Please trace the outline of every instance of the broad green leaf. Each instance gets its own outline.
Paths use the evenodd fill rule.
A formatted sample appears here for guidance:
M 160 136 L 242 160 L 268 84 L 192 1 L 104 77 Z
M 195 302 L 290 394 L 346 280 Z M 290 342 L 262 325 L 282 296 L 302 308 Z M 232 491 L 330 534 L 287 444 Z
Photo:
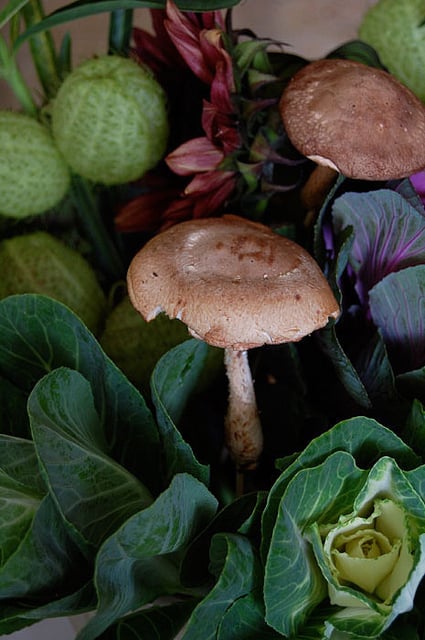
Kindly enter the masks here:
M 402 372 L 416 369 L 425 363 L 425 329 L 423 323 L 425 311 L 425 264 L 408 267 L 388 275 L 375 285 L 369 292 L 369 305 L 374 324 L 380 328 L 392 362 L 395 369 Z
M 48 597 L 53 593 L 63 593 L 64 589 L 66 593 L 70 593 L 88 578 L 88 566 L 80 552 L 66 531 L 64 524 L 50 496 L 46 496 L 39 505 L 31 524 L 14 553 L 10 555 L 0 570 L 0 592 L 3 598 L 16 598 L 21 599 L 25 597 L 37 598 Z
M 56 368 L 64 366 L 78 371 L 90 382 L 97 412 L 102 422 L 109 449 L 112 457 L 148 485 L 151 491 L 158 492 L 164 484 L 160 472 L 160 454 L 158 430 L 143 398 L 105 354 L 94 337 L 74 313 L 62 304 L 44 296 L 32 294 L 24 294 L 6 298 L 0 301 L 0 373 L 19 389 L 26 397 L 40 378 Z
M 318 528 L 319 522 L 314 522 L 310 532 L 317 560 L 326 579 L 339 593 L 356 598 L 359 602 L 359 606 L 344 607 L 328 617 L 328 622 L 342 632 L 355 633 L 360 636 L 375 637 L 387 629 L 400 613 L 412 610 L 416 590 L 425 572 L 425 504 L 413 488 L 409 480 L 409 472 L 402 472 L 392 458 L 385 456 L 377 461 L 368 474 L 366 481 L 350 505 L 340 511 L 340 515 L 365 514 L 375 499 L 383 498 L 393 500 L 400 510 L 408 515 L 407 533 L 413 541 L 414 565 L 409 574 L 407 582 L 394 593 L 394 602 L 390 606 L 373 597 L 369 597 L 364 591 L 352 588 L 349 584 L 339 584 L 333 574 L 321 543 Z M 337 518 L 330 518 L 327 523 L 337 522 Z M 362 602 L 366 608 L 361 607 Z
M 333 322 L 328 326 L 316 333 L 316 338 L 321 349 L 329 358 L 335 368 L 336 373 L 342 384 L 349 394 L 355 401 L 358 405 L 364 409 L 371 409 L 371 402 L 366 389 L 359 375 L 354 366 L 345 352 L 338 337 L 335 323 Z
M 215 534 L 225 531 L 229 533 L 240 533 L 249 537 L 259 536 L 260 520 L 266 497 L 265 492 L 251 493 L 243 495 L 221 509 L 202 532 L 196 537 L 189 547 L 183 559 L 181 570 L 181 580 L 187 586 L 193 587 L 206 584 L 212 578 L 209 569 L 209 559 L 208 554 L 212 539 Z
M 20 484 L 24 490 L 33 495 L 43 496 L 47 491 L 44 481 L 41 476 L 38 460 L 33 442 L 21 438 L 5 435 L 0 435 L 0 469 L 3 474 L 7 474 L 12 480 Z
M 303 535 L 304 529 L 314 522 L 331 522 L 341 514 L 351 510 L 354 500 L 365 480 L 367 473 L 357 467 L 352 456 L 345 452 L 339 451 L 329 456 L 321 465 L 299 471 L 290 482 L 281 500 L 274 527 L 265 567 L 264 596 L 266 611 L 266 622 L 280 633 L 291 636 L 305 623 L 309 614 L 327 595 L 326 585 L 314 559 L 311 549 Z
M 217 631 L 226 612 L 236 600 L 248 594 L 261 584 L 261 570 L 259 560 L 253 547 L 247 537 L 236 534 L 219 533 L 213 537 L 210 550 L 211 572 L 216 576 L 217 580 L 214 586 L 195 609 L 188 622 L 181 640 L 199 640 L 199 632 L 202 628 L 202 640 L 212 640 L 217 638 Z
M 27 601 L 18 602 L 17 600 L 4 602 L 0 604 L 0 634 L 8 634 L 35 623 L 42 620 L 50 618 L 70 616 L 80 613 L 92 610 L 95 606 L 94 589 L 92 583 L 89 581 L 74 591 L 56 599 L 52 599 L 45 604 L 35 604 L 31 607 Z
M 117 10 L 127 10 L 148 8 L 157 9 L 165 9 L 165 0 L 91 0 L 91 3 L 86 0 L 80 0 L 80 1 L 68 4 L 48 16 L 40 23 L 26 30 L 18 39 L 15 44 L 16 50 L 30 37 L 40 32 L 74 20 L 84 18 L 101 13 L 110 12 Z M 177 4 L 181 10 L 188 11 L 210 11 L 235 6 L 241 0 L 178 0 Z
M 28 409 L 35 446 L 49 486 L 49 490 L 64 517 L 75 529 L 85 542 L 96 547 L 131 515 L 151 504 L 153 497 L 146 487 L 124 468 L 109 457 L 103 426 L 96 411 L 90 384 L 80 373 L 66 368 L 58 368 L 43 378 L 36 384 L 29 398 Z
M 282 638 L 281 634 L 275 633 L 277 632 L 266 625 L 264 618 L 264 607 L 261 592 L 250 592 L 249 594 L 237 599 L 226 611 L 220 624 L 218 631 L 217 640 L 277 640 Z
M 183 438 L 176 426 L 178 424 L 189 397 L 196 386 L 208 353 L 208 345 L 198 340 L 193 339 L 184 342 L 167 352 L 158 362 L 153 372 L 151 380 L 152 399 L 156 409 L 156 415 L 162 443 L 162 447 L 165 464 L 164 474 L 170 479 L 176 473 L 187 472 L 207 484 L 209 476 L 208 468 L 198 462 L 190 446 Z
M 186 593 L 180 582 L 179 569 L 183 550 L 213 516 L 217 507 L 217 501 L 203 484 L 188 474 L 175 475 L 170 485 L 155 501 L 152 505 L 129 518 L 116 532 L 105 541 L 96 558 L 95 581 L 98 594 L 97 614 L 78 635 L 78 640 L 92 640 L 123 616 L 162 595 Z
M 372 419 L 364 417 L 356 417 L 338 423 L 332 428 L 312 441 L 304 450 L 282 473 L 270 490 L 268 501 L 263 517 L 263 529 L 262 552 L 266 554 L 271 534 L 278 511 L 281 498 L 290 480 L 299 470 L 313 467 L 323 462 L 328 456 L 337 451 L 346 451 L 354 457 L 358 466 L 368 469 L 383 455 L 390 455 L 404 468 L 411 469 L 420 464 L 420 458 L 392 431 Z
M 403 438 L 421 457 L 423 462 L 425 459 L 425 409 L 422 403 L 418 400 L 414 400 L 412 404 L 406 420 L 402 434 Z M 425 492 L 419 494 L 425 496 Z
M 425 99 L 425 93 L 423 79 L 423 69 L 425 62 L 425 29 L 424 25 L 425 9 L 422 0 L 381 0 L 373 5 L 364 16 L 359 31 L 359 37 L 375 48 L 382 62 L 392 74 L 407 86 L 423 100 Z
M 100 636 L 101 640 L 111 640 L 115 639 L 124 640 L 168 640 L 174 640 L 198 602 L 196 599 L 185 600 L 148 607 L 134 614 L 124 617 Z

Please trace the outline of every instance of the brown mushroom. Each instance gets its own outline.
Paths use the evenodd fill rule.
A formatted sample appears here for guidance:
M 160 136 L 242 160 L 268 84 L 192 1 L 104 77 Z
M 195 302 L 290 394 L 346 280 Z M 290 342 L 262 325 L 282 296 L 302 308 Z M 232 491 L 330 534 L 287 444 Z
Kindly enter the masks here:
M 146 320 L 151 320 L 161 311 L 184 322 L 193 336 L 225 350 L 225 363 L 229 384 L 229 403 L 225 424 L 226 442 L 238 470 L 255 468 L 263 447 L 263 438 L 248 358 L 247 350 L 263 345 L 297 341 L 326 324 L 329 318 L 338 316 L 339 308 L 328 283 L 318 265 L 306 250 L 290 240 L 275 233 L 269 227 L 232 215 L 226 215 L 221 218 L 198 219 L 180 223 L 152 238 L 131 261 L 127 277 L 130 300 Z
M 283 92 L 280 102 L 280 112 L 288 136 L 295 148 L 318 165 L 305 185 L 301 196 L 307 209 L 317 206 L 326 191 L 335 179 L 338 172 L 349 178 L 380 181 L 407 177 L 425 168 L 425 107 L 412 91 L 387 72 L 355 61 L 340 59 L 325 59 L 311 62 L 295 74 Z

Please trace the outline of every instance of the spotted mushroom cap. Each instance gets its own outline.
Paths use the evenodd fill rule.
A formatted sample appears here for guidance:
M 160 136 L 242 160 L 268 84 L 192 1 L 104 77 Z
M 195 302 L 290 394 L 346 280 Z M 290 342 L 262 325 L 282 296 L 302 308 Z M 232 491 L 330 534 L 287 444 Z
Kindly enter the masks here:
M 326 324 L 330 317 L 337 318 L 339 307 L 321 270 L 310 254 L 297 244 L 275 233 L 266 226 L 232 215 L 227 215 L 220 218 L 197 219 L 181 223 L 155 236 L 139 251 L 130 264 L 127 278 L 130 299 L 135 307 L 148 322 L 161 312 L 185 322 L 192 335 L 214 346 L 242 350 L 263 345 L 297 341 Z
M 366 180 L 386 180 L 403 178 L 412 175 L 425 167 L 425 107 L 409 89 L 387 72 L 351 60 L 335 59 L 326 59 L 311 62 L 295 74 L 283 92 L 280 103 L 280 111 L 285 128 L 292 143 L 299 152 L 318 163 L 332 167 L 347 177 Z

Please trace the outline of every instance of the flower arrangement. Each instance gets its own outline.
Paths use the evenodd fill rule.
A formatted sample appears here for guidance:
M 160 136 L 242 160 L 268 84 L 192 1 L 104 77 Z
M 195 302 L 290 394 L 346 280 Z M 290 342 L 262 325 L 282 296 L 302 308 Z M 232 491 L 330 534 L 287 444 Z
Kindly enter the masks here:
M 422 77 L 424 8 L 419 0 L 379 0 L 362 21 L 358 37 L 316 62 L 287 52 L 286 45 L 232 25 L 232 0 L 141 0 L 79 1 L 46 16 L 40 0 L 9 0 L 0 12 L 0 25 L 9 38 L 0 37 L 0 76 L 14 92 L 22 108 L 0 111 L 0 442 L 0 633 L 7 635 L 43 619 L 91 613 L 77 640 L 108 638 L 254 640 L 286 638 L 343 640 L 369 638 L 418 640 L 424 635 L 425 515 L 425 233 L 423 136 L 425 132 Z M 55 25 L 107 11 L 109 18 L 108 51 L 73 67 L 68 36 L 57 49 L 50 34 Z M 25 83 L 17 62 L 17 50 L 28 40 L 42 89 L 35 97 Z M 150 11 L 152 30 L 133 26 L 135 8 Z M 136 287 L 151 299 L 136 302 L 144 318 L 134 307 Z M 188 300 L 200 318 L 199 324 L 188 318 Z M 246 454 L 255 430 L 255 457 Z M 299 282 L 309 259 L 313 270 Z

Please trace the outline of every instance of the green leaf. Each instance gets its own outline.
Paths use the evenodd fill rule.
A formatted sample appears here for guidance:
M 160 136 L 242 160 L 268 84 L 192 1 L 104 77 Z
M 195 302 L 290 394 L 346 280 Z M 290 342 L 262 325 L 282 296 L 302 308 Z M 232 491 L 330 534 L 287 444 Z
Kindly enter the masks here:
M 9 0 L 4 8 L 0 10 L 0 29 L 2 29 L 15 15 L 19 13 L 19 11 L 31 0 Z
M 94 589 L 90 581 L 78 588 L 73 592 L 52 600 L 45 604 L 36 604 L 32 607 L 28 606 L 28 602 L 20 602 L 16 600 L 3 602 L 0 606 L 0 634 L 8 634 L 39 621 L 50 618 L 70 616 L 80 613 L 92 610 L 95 606 Z
M 29 398 L 28 407 L 34 443 L 48 482 L 49 489 L 65 519 L 71 524 L 86 543 L 96 547 L 131 515 L 151 504 L 153 498 L 149 491 L 132 475 L 108 456 L 103 426 L 95 409 L 90 384 L 80 373 L 69 369 L 59 368 L 39 380 Z
M 210 581 L 211 577 L 208 554 L 212 539 L 215 534 L 225 531 L 229 533 L 240 533 L 249 537 L 259 533 L 259 521 L 265 502 L 265 493 L 248 493 L 236 499 L 218 512 L 208 525 L 190 545 L 183 559 L 181 571 L 181 579 L 184 584 L 191 587 L 203 585 Z
M 75 314 L 62 304 L 43 295 L 25 294 L 6 298 L 0 301 L 0 375 L 7 379 L 21 391 L 25 400 L 38 380 L 54 369 L 62 366 L 77 370 L 90 382 L 96 410 L 102 423 L 109 451 L 114 459 L 146 484 L 153 493 L 158 492 L 164 485 L 160 470 L 160 453 L 158 429 L 143 398 L 105 354 L 94 337 Z
M 186 474 L 181 474 L 174 477 L 169 487 L 156 500 L 151 506 L 133 516 L 105 541 L 96 558 L 95 581 L 98 594 L 97 614 L 79 634 L 78 640 L 92 640 L 123 616 L 162 595 L 184 592 L 179 577 L 180 557 L 184 549 L 213 516 L 217 507 L 217 501 L 201 482 Z
M 341 451 L 331 455 L 320 465 L 299 471 L 290 482 L 281 500 L 271 540 L 265 567 L 264 598 L 266 609 L 266 622 L 280 633 L 291 636 L 304 624 L 311 612 L 327 595 L 327 587 L 314 559 L 311 549 L 303 535 L 304 530 L 312 523 L 333 521 L 342 513 L 350 511 L 355 498 L 365 481 L 366 472 L 357 467 L 353 458 L 350 454 Z
M 358 466 L 368 469 L 383 455 L 390 455 L 404 468 L 410 469 L 420 465 L 420 458 L 393 432 L 372 419 L 364 417 L 356 417 L 341 422 L 309 443 L 302 453 L 286 468 L 270 490 L 267 504 L 263 517 L 263 529 L 262 552 L 264 558 L 266 553 L 281 499 L 289 482 L 299 470 L 316 466 L 324 461 L 328 456 L 337 451 L 346 451 L 354 457 Z
M 208 345 L 198 340 L 188 340 L 167 352 L 158 362 L 154 370 L 151 380 L 152 397 L 156 410 L 156 415 L 161 437 L 165 464 L 164 472 L 169 479 L 176 473 L 187 472 L 207 484 L 209 477 L 208 468 L 198 462 L 190 446 L 183 438 L 176 426 L 179 421 L 188 399 L 196 386 L 208 352 Z
M 159 640 L 174 640 L 180 630 L 198 602 L 195 598 L 190 600 L 149 607 L 135 614 L 124 617 L 111 627 L 101 636 L 101 640 L 112 640 L 118 638 L 121 640 Z
M 127 10 L 147 8 L 158 9 L 165 9 L 165 0 L 92 0 L 90 3 L 85 0 L 80 1 L 68 4 L 45 18 L 42 22 L 25 31 L 17 40 L 15 44 L 15 49 L 17 49 L 29 38 L 37 33 L 77 19 L 84 18 L 101 13 L 110 12 L 117 10 Z M 182 11 L 210 11 L 234 6 L 238 4 L 239 0 L 181 0 L 176 3 Z
M 353 40 L 343 44 L 330 52 L 326 57 L 329 58 L 339 58 L 352 60 L 380 69 L 384 68 L 383 67 L 382 63 L 374 48 L 361 40 Z
M 195 609 L 188 622 L 181 640 L 199 640 L 199 630 L 202 629 L 202 640 L 208 640 L 217 639 L 217 631 L 226 612 L 233 604 L 238 599 L 249 594 L 253 589 L 261 583 L 261 570 L 259 560 L 253 547 L 248 539 L 241 535 L 220 533 L 213 537 L 210 550 L 211 572 L 218 578 L 214 586 Z
M 32 522 L 16 548 L 14 553 L 9 556 L 0 571 L 0 592 L 4 598 L 42 597 L 54 593 L 72 592 L 82 581 L 86 582 L 88 569 L 87 565 L 79 550 L 68 534 L 61 518 L 50 496 L 46 496 L 39 505 Z
M 425 312 L 425 264 L 407 267 L 386 276 L 369 291 L 369 302 L 371 315 L 375 325 L 380 328 L 391 359 L 395 367 L 402 371 L 409 371 L 424 365 L 425 359 L 425 331 L 422 320 Z
M 264 605 L 262 599 L 261 592 L 252 592 L 247 595 L 237 599 L 227 610 L 224 615 L 218 630 L 217 640 L 277 640 L 282 638 L 282 635 L 277 633 L 266 624 L 264 620 Z

